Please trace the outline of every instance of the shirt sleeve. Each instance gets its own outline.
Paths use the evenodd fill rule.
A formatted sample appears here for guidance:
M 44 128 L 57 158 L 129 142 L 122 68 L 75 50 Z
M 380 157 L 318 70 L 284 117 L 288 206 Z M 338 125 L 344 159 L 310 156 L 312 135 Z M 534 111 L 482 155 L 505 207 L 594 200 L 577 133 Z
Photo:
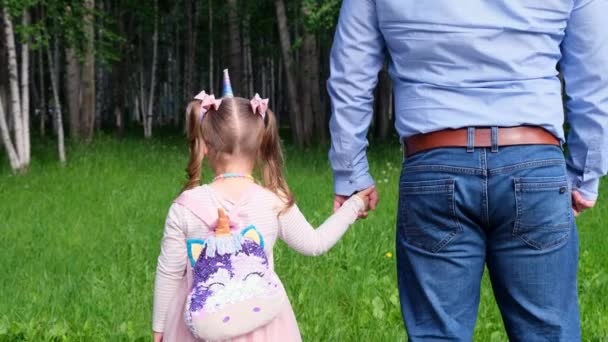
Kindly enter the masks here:
M 608 22 L 605 17 L 608 12 L 608 0 L 576 0 L 568 22 L 564 39 L 561 46 L 562 56 L 560 66 L 565 80 L 567 117 L 570 129 L 567 139 L 569 154 L 567 159 L 568 173 L 573 189 L 577 189 L 586 200 L 596 200 L 598 195 L 599 179 L 608 172 L 608 160 L 606 156 L 608 145 Z
M 376 13 L 376 5 L 374 0 L 344 0 L 342 6 L 330 56 L 330 76 L 327 87 L 330 98 L 332 111 L 330 120 L 331 146 L 329 156 L 334 176 L 334 190 L 336 194 L 349 195 L 373 185 L 366 154 L 368 143 L 366 136 L 373 114 L 373 91 L 378 81 L 378 73 L 384 62 L 384 42 L 378 26 L 378 19 Z
M 350 225 L 356 221 L 359 211 L 364 210 L 364 203 L 358 196 L 354 196 L 349 199 L 331 216 L 319 227 L 315 230 L 309 223 L 296 205 L 291 208 L 285 213 L 279 216 L 279 237 L 292 248 L 302 254 L 310 256 L 317 256 L 323 254 L 333 247 L 346 231 Z
M 187 263 L 186 238 L 185 228 L 180 219 L 183 215 L 182 211 L 183 207 L 177 204 L 173 204 L 170 209 L 165 223 L 164 232 L 161 244 L 161 252 L 158 261 L 155 279 L 154 301 L 153 314 L 153 331 L 158 332 L 163 332 L 165 325 L 168 307 L 175 294 L 177 288 L 185 275 Z

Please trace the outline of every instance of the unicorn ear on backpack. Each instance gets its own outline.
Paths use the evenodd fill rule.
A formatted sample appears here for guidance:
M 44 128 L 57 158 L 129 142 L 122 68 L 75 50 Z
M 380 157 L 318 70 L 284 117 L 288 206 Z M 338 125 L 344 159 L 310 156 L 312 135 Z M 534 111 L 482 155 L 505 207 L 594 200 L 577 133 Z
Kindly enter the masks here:
M 256 229 L 254 225 L 250 225 L 244 229 L 241 233 L 242 236 L 246 239 L 248 239 L 256 243 L 263 249 L 264 249 L 264 241 L 263 237 L 260 232 Z
M 187 255 L 192 267 L 194 266 L 199 257 L 203 251 L 206 243 L 205 240 L 197 239 L 191 239 L 187 240 Z

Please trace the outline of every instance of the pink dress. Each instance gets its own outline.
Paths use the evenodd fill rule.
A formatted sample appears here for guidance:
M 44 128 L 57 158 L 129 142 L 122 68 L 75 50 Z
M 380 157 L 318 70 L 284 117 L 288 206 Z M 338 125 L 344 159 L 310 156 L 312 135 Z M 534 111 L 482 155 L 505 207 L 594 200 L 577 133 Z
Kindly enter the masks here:
M 238 207 L 238 211 L 245 214 L 249 224 L 254 224 L 265 240 L 264 249 L 273 268 L 273 246 L 278 238 L 282 239 L 292 248 L 305 255 L 319 255 L 327 251 L 336 243 L 355 220 L 359 211 L 365 209 L 362 200 L 355 196 L 350 199 L 320 227 L 315 229 L 309 224 L 295 205 L 284 213 L 277 216 L 282 207 L 280 199 L 273 193 L 255 184 L 237 201 L 227 199 L 206 185 L 188 191 L 188 197 L 193 197 L 202 205 L 215 209 L 222 207 L 228 211 Z M 209 227 L 186 208 L 174 202 L 171 207 L 166 221 L 156 275 L 154 299 L 153 330 L 162 333 L 165 342 L 197 341 L 188 330 L 184 320 L 184 311 L 186 299 L 192 285 L 192 268 L 187 256 L 186 243 L 187 239 L 205 239 L 210 233 Z M 231 340 L 237 342 L 246 341 L 257 342 L 302 341 L 294 313 L 288 302 L 281 313 L 270 323 L 252 332 Z

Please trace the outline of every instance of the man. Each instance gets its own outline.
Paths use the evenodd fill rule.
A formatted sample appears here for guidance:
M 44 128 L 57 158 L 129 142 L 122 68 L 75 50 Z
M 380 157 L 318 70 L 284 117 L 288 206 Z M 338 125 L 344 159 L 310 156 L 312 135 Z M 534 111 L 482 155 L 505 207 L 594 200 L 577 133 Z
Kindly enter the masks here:
M 394 82 L 396 127 L 404 145 L 404 162 L 401 176 L 396 245 L 399 289 L 403 316 L 410 341 L 471 341 L 476 319 L 482 273 L 486 264 L 509 339 L 516 341 L 580 341 L 580 325 L 576 282 L 578 243 L 574 216 L 595 204 L 600 177 L 608 172 L 608 37 L 608 0 L 492 1 L 344 0 L 331 54 L 331 75 L 327 85 L 332 105 L 330 158 L 335 178 L 335 208 L 349 195 L 373 185 L 365 153 L 367 145 L 366 134 L 372 118 L 373 90 L 388 51 L 390 75 Z M 561 87 L 557 67 L 565 79 L 569 133 L 565 140 Z M 567 142 L 569 155 L 565 161 L 560 144 Z

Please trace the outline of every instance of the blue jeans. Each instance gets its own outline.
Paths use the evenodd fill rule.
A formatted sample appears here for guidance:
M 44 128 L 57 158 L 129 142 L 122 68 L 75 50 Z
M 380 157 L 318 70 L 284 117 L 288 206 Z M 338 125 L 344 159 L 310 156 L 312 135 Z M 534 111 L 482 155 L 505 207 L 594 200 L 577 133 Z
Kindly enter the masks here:
M 580 323 L 577 294 L 578 236 L 571 204 L 571 196 L 563 153 L 559 147 L 547 145 L 529 145 L 496 148 L 440 148 L 415 154 L 404 161 L 400 184 L 396 247 L 399 290 L 403 317 L 410 341 L 471 341 L 480 299 L 480 284 L 485 264 L 488 269 L 494 293 L 510 341 L 580 341 Z

